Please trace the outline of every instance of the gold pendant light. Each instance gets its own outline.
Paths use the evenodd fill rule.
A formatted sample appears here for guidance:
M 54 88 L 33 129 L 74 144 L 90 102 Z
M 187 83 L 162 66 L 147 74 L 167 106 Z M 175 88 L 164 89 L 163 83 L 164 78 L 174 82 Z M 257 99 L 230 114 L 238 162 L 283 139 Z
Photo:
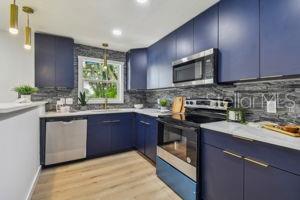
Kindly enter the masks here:
M 24 6 L 23 9 L 24 12 L 27 13 L 27 22 L 24 32 L 25 30 L 25 39 L 24 48 L 28 50 L 30 50 L 32 45 L 31 42 L 31 29 L 29 23 L 29 15 L 34 13 L 34 10 L 32 8 Z
M 10 26 L 9 31 L 10 33 L 15 35 L 18 34 L 19 30 L 18 32 L 18 6 L 16 5 L 16 1 L 14 0 L 14 3 L 10 5 Z
M 108 64 L 108 55 L 107 51 L 108 45 L 107 43 L 103 43 L 102 45 L 104 49 L 104 69 L 107 70 L 108 66 L 107 68 Z

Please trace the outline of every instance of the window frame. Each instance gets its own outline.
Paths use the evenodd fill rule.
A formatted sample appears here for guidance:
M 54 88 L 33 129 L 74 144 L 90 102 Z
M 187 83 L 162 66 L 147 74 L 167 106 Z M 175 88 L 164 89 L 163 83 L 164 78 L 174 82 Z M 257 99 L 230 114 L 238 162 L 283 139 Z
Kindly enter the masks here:
M 108 99 L 108 103 L 111 104 L 123 104 L 124 102 L 124 85 L 125 87 L 124 78 L 124 62 L 121 62 L 112 60 L 108 60 L 108 64 L 115 64 L 120 66 L 119 73 L 119 80 L 117 81 L 118 93 L 118 98 L 116 99 Z M 87 61 L 91 62 L 102 63 L 104 62 L 104 60 L 99 58 L 86 57 L 82 56 L 78 56 L 78 96 L 83 90 L 83 80 L 84 82 L 83 75 L 83 62 Z M 100 99 L 91 99 L 87 101 L 87 104 L 97 104 L 104 103 L 106 99 L 102 98 L 98 98 Z

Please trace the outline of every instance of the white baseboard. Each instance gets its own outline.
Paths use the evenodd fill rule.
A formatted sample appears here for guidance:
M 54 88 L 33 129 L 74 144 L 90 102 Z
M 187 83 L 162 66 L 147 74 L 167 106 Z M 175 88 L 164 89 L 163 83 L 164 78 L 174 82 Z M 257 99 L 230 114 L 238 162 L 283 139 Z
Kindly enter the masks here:
M 34 178 L 29 190 L 28 194 L 26 198 L 26 200 L 31 200 L 34 190 L 38 181 L 41 170 L 41 166 L 39 166 L 39 167 Z

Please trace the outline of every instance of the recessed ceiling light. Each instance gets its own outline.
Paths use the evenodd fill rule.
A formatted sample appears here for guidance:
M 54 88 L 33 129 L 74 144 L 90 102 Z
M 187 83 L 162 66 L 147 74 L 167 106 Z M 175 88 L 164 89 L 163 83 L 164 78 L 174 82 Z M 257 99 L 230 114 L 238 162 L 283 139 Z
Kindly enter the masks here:
M 121 36 L 122 35 L 122 31 L 119 29 L 115 29 L 112 31 L 113 35 L 117 36 Z
M 136 0 L 138 3 L 143 4 L 147 3 L 149 1 L 147 0 Z

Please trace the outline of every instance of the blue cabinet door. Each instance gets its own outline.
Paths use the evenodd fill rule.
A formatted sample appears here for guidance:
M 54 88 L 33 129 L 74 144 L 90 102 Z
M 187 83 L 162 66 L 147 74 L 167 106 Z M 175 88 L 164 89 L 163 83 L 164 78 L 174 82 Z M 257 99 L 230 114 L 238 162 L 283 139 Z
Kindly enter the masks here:
M 88 123 L 87 144 L 87 157 L 92 157 L 105 155 L 111 152 L 111 126 L 110 122 L 111 120 L 111 116 L 109 115 L 100 115 L 96 116 L 89 116 L 88 119 Z
M 194 22 L 195 21 L 191 20 L 176 30 L 176 42 L 177 54 L 176 58 L 179 59 L 192 55 L 194 51 L 194 35 L 193 37 L 194 31 Z
M 298 200 L 300 196 L 300 176 L 298 176 L 271 166 L 265 167 L 249 162 L 245 161 L 245 182 L 244 189 L 245 193 L 244 196 L 244 200 L 268 200 L 266 199 L 275 200 L 284 200 L 282 199 L 291 200 Z
M 111 149 L 113 152 L 125 150 L 129 149 L 133 147 L 133 114 L 129 114 L 125 113 L 123 114 L 118 114 L 112 115 L 111 122 Z
M 212 48 L 218 48 L 218 4 L 216 5 L 211 7 L 207 10 L 199 15 L 195 18 L 194 19 L 194 53 L 196 53 Z
M 40 88 L 47 87 L 55 87 L 74 88 L 74 40 L 70 38 L 61 37 L 47 34 L 36 33 L 35 36 L 35 85 Z
M 300 11 L 299 0 L 261 0 L 261 47 L 261 77 L 275 76 L 286 75 L 299 75 L 300 73 L 299 59 L 300 45 L 300 25 L 299 27 Z
M 74 88 L 74 40 L 70 38 L 60 37 L 55 37 L 55 68 L 56 66 L 55 75 L 55 86 L 58 87 Z
M 222 0 L 219 4 L 219 48 L 220 52 L 219 61 L 219 82 L 230 82 L 248 79 L 255 79 L 259 77 L 259 0 L 249 0 L 245 1 L 237 0 Z
M 127 59 L 128 80 L 128 86 L 127 84 L 129 90 L 146 89 L 147 87 L 147 63 L 148 65 L 147 58 L 147 49 L 143 48 L 144 49 L 133 49 L 128 52 Z
M 156 155 L 157 139 L 158 125 L 156 119 L 157 118 L 150 117 L 146 117 L 145 120 L 146 124 L 145 129 L 145 155 L 149 158 L 154 162 L 156 162 Z
M 206 144 L 205 143 L 202 147 L 202 199 L 209 200 L 243 200 L 243 191 L 244 177 L 243 179 L 244 171 L 244 163 L 243 159 L 239 158 L 223 152 L 223 150 L 217 148 Z
M 159 82 L 158 83 L 159 78 L 158 73 L 159 75 L 159 46 L 156 42 L 155 44 L 149 47 L 148 50 L 148 58 L 147 77 L 147 89 L 153 89 L 158 88 Z
M 43 87 L 54 87 L 55 85 L 55 37 L 51 36 L 52 35 L 47 35 L 36 33 L 35 36 L 35 86 L 40 88 Z
M 145 122 L 144 124 L 144 119 L 142 115 L 138 114 L 136 120 L 136 147 L 138 151 L 144 154 L 145 154 L 145 138 L 146 132 L 147 130 Z
M 158 71 L 159 71 L 158 75 L 159 83 L 158 87 L 161 88 L 172 87 L 173 81 L 173 71 L 172 62 L 176 60 L 176 35 L 174 32 L 168 35 L 158 42 L 159 44 L 159 60 L 158 58 L 159 64 L 158 63 L 159 68 Z

